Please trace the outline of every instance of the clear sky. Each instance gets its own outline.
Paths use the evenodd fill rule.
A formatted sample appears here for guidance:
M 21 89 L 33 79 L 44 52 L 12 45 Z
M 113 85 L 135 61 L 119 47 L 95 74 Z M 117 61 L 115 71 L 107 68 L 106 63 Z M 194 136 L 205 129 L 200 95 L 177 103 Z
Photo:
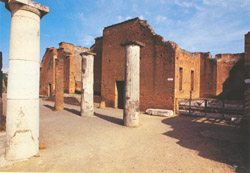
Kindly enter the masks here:
M 250 29 L 250 0 L 33 0 L 50 8 L 50 13 L 41 20 L 41 59 L 47 47 L 58 47 L 58 43 L 62 41 L 89 48 L 94 42 L 94 38 L 102 35 L 102 31 L 104 27 L 124 21 L 135 17 L 139 17 L 144 20 L 147 20 L 157 34 L 163 36 L 166 41 L 168 40 L 176 42 L 182 48 L 191 52 L 211 52 L 213 56 L 219 53 L 242 53 L 244 50 L 244 36 Z M 4 8 L 4 3 L 0 2 L 0 49 L 3 53 L 3 59 L 4 71 L 8 71 L 8 64 L 10 29 L 11 14 Z

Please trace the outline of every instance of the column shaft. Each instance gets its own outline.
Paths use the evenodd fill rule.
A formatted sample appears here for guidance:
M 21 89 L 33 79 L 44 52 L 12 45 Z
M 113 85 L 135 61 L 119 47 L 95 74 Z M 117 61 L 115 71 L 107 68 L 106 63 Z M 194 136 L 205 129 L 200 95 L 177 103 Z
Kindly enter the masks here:
M 139 110 L 140 82 L 140 77 L 139 79 L 140 71 L 140 47 L 137 45 L 126 45 L 125 50 L 125 92 L 124 97 L 125 95 L 124 115 L 123 120 L 124 118 L 124 125 L 127 126 L 138 126 L 139 124 Z
M 40 63 L 40 21 L 42 9 L 44 13 L 48 13 L 48 8 L 36 3 L 31 3 L 31 1 L 9 0 L 7 6 L 12 13 L 11 24 L 10 38 L 9 61 L 8 87 L 7 90 L 7 109 L 6 132 L 7 141 L 6 150 L 6 154 L 5 156 L 7 160 L 16 160 L 29 158 L 37 154 L 39 150 L 39 85 Z
M 93 116 L 94 114 L 94 99 L 93 101 L 94 93 L 93 95 L 94 77 L 93 73 L 94 65 L 94 55 L 96 54 L 89 52 L 85 52 L 81 54 L 82 58 L 82 72 L 81 76 L 82 80 L 82 88 L 81 107 L 81 116 Z
M 64 63 L 63 59 L 56 59 L 55 64 L 56 64 L 55 67 L 56 68 L 55 71 L 55 110 L 59 111 L 64 109 Z

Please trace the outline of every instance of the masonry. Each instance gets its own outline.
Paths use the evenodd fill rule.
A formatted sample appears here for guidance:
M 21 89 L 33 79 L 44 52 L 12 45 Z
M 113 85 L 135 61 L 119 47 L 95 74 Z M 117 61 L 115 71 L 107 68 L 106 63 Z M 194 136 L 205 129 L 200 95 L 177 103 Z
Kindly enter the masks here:
M 40 73 L 40 95 L 49 96 L 54 95 L 55 93 L 55 61 L 58 57 L 58 59 L 63 59 L 64 61 L 64 92 L 69 93 L 81 92 L 81 58 L 80 53 L 84 52 L 89 50 L 89 49 L 74 45 L 69 43 L 61 42 L 59 45 L 59 49 L 52 47 L 47 48 L 42 60 L 41 64 Z M 57 52 L 60 51 L 60 54 Z
M 151 27 L 146 21 L 139 18 L 136 18 L 103 28 L 103 36 L 95 38 L 95 44 L 91 46 L 90 50 L 96 54 L 94 61 L 94 94 L 99 95 L 108 107 L 123 108 L 123 104 L 125 61 L 124 49 L 119 44 L 131 40 L 135 40 L 144 43 L 145 47 L 141 49 L 140 60 L 140 110 L 142 111 L 148 108 L 152 108 L 175 109 L 175 102 L 177 98 L 206 98 L 235 99 L 243 99 L 244 94 L 244 53 L 230 54 L 217 54 L 213 59 L 209 52 L 190 52 L 180 48 L 177 44 L 171 41 L 165 41 L 162 36 L 156 34 Z M 57 48 L 47 48 L 41 64 L 40 95 L 53 95 L 55 86 L 55 58 L 64 58 L 64 92 L 69 93 L 81 92 L 81 60 L 80 53 L 88 51 L 89 49 L 78 46 L 68 43 L 63 42 L 58 45 L 62 52 L 59 57 Z
M 161 36 L 156 34 L 147 21 L 136 18 L 124 22 L 109 26 L 104 28 L 102 37 L 96 38 L 95 43 L 90 49 L 96 53 L 94 75 L 95 73 L 95 93 L 99 94 L 109 107 L 122 108 L 124 86 L 125 56 L 123 48 L 119 44 L 131 40 L 135 40 L 144 43 L 145 47 L 141 49 L 140 62 L 140 110 L 144 110 L 148 108 L 161 108 L 174 110 L 176 98 L 187 98 L 214 97 L 242 99 L 243 95 L 243 86 L 244 70 L 243 65 L 244 54 L 220 54 L 212 58 L 210 52 L 198 52 L 192 53 L 182 49 L 175 43 L 170 41 L 165 41 Z

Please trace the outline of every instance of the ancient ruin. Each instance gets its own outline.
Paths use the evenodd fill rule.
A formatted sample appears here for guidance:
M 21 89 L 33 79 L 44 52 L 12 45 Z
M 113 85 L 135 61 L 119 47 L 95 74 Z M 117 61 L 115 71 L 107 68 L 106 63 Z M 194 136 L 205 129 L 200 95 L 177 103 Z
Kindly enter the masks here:
M 82 83 L 81 96 L 81 106 L 80 108 L 81 116 L 87 116 L 89 117 L 94 116 L 94 95 L 93 91 L 94 81 L 94 57 L 95 53 L 89 52 L 83 52 L 82 54 L 81 52 L 82 60 L 82 67 L 81 78 Z
M 47 49 L 44 55 L 41 63 L 40 76 L 40 95 L 47 96 L 51 96 L 55 94 L 55 56 L 59 59 L 64 59 L 64 92 L 72 94 L 73 93 L 80 93 L 81 91 L 81 58 L 80 53 L 84 52 L 89 51 L 89 49 L 74 45 L 69 43 L 61 42 L 59 45 L 59 49 L 52 47 L 47 48 Z M 58 50 L 62 51 L 62 52 L 59 56 L 58 51 Z M 70 53 L 70 56 L 66 55 Z
M 49 8 L 28 0 L 7 0 L 9 1 L 4 1 L 7 9 L 10 11 L 12 16 L 11 21 L 10 46 L 9 53 L 9 69 L 8 80 L 7 103 L 7 110 L 6 133 L 7 138 L 6 153 L 6 160 L 17 160 L 31 157 L 37 154 L 39 150 L 39 76 L 40 60 L 39 56 L 40 52 L 40 19 L 49 12 Z
M 145 48 L 141 49 L 140 60 L 140 110 L 143 111 L 149 108 L 157 108 L 175 110 L 175 102 L 177 98 L 191 98 L 216 97 L 241 99 L 243 96 L 243 76 L 244 72 L 243 63 L 244 54 L 219 54 L 213 59 L 209 53 L 191 53 L 180 48 L 176 43 L 169 41 L 165 41 L 161 36 L 156 34 L 147 22 L 138 18 L 136 18 L 120 23 L 106 27 L 103 29 L 103 36 L 95 39 L 95 43 L 90 49 L 97 54 L 95 59 L 94 72 L 95 76 L 94 87 L 95 93 L 100 95 L 108 107 L 123 108 L 124 92 L 124 82 L 125 62 L 124 49 L 120 47 L 120 43 L 132 40 L 136 40 L 145 43 Z

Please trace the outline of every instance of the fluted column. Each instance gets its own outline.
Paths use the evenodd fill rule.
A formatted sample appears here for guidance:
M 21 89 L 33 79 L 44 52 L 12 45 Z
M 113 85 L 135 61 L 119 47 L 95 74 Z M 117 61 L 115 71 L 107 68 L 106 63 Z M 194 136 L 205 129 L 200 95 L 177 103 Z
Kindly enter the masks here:
M 6 9 L 10 10 L 12 16 L 11 21 L 10 41 L 9 58 L 8 89 L 7 87 L 7 109 L 6 132 L 7 139 L 6 152 L 5 156 L 7 160 L 17 160 L 31 157 L 37 154 L 39 150 L 39 85 L 40 63 L 40 19 L 49 12 L 49 8 L 28 0 L 9 0 L 5 1 Z

